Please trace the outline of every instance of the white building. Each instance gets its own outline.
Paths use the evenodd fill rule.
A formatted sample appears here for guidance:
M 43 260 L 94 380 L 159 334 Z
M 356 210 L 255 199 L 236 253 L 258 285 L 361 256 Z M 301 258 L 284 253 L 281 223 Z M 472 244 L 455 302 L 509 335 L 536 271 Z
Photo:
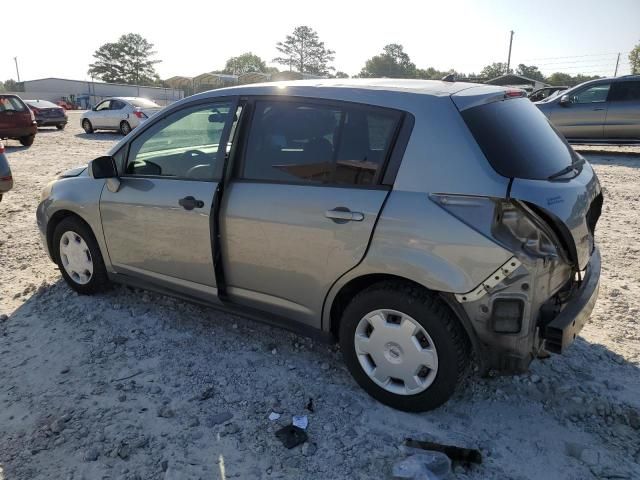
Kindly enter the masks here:
M 149 99 L 163 106 L 174 102 L 184 97 L 184 93 L 181 89 L 171 88 L 155 87 L 110 83 L 94 81 L 85 81 L 55 78 L 45 78 L 34 80 L 24 81 L 24 92 L 19 93 L 21 97 L 27 99 L 42 99 L 57 102 L 64 99 L 83 108 L 90 108 L 105 98 L 116 96 L 125 97 L 141 97 Z

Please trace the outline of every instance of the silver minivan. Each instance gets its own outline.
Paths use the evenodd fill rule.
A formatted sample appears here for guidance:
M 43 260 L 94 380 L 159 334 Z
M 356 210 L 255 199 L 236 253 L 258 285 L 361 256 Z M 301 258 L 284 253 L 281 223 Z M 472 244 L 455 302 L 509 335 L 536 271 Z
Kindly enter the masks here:
M 550 120 L 554 125 L 569 141 L 577 143 L 640 143 L 640 76 L 629 75 L 615 78 L 593 80 L 579 85 L 548 99 L 535 103 L 538 107 Z
M 601 259 L 593 237 L 602 204 L 600 184 L 590 164 L 577 155 L 521 90 L 444 81 L 362 79 L 267 83 L 222 89 L 191 96 L 164 109 L 87 166 L 68 171 L 45 188 L 36 214 L 44 245 L 70 287 L 83 294 L 99 292 L 113 281 L 152 289 L 215 306 L 339 342 L 346 364 L 357 382 L 375 398 L 400 410 L 419 411 L 436 408 L 449 398 L 474 359 L 483 371 L 523 372 L 542 349 L 560 354 L 570 345 L 587 320 L 597 298 Z

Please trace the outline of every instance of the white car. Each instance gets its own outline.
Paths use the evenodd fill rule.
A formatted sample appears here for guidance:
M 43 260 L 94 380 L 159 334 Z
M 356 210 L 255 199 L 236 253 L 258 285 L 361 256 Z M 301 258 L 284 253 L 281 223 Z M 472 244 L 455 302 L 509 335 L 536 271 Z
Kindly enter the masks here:
M 86 133 L 92 133 L 96 130 L 114 130 L 119 131 L 125 136 L 140 124 L 159 111 L 162 107 L 154 102 L 145 98 L 133 97 L 113 97 L 104 100 L 96 105 L 93 109 L 84 113 L 81 118 L 81 125 Z

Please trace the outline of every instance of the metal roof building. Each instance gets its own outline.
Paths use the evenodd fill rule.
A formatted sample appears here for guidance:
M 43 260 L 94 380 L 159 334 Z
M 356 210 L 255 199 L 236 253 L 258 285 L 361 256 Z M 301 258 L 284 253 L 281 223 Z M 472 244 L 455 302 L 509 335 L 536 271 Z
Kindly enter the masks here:
M 142 97 L 152 100 L 161 105 L 167 105 L 184 97 L 183 90 L 175 88 L 154 87 L 93 81 L 86 81 L 56 78 L 44 78 L 33 80 L 24 81 L 24 92 L 20 94 L 23 98 L 42 99 L 57 102 L 64 98 L 78 105 L 82 108 L 90 108 L 103 99 L 114 96 L 133 97 Z

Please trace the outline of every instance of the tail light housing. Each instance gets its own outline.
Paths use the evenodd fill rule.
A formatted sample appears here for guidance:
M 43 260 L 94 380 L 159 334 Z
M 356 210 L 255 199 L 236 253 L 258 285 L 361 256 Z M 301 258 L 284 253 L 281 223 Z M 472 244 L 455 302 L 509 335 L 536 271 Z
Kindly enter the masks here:
M 147 119 L 148 117 L 144 112 L 138 111 L 134 111 L 134 114 L 137 118 L 142 119 Z
M 553 231 L 543 220 L 524 204 L 518 201 L 487 197 L 475 196 L 431 194 L 430 198 L 444 209 L 472 228 L 515 254 L 523 253 L 530 257 L 544 258 L 561 256 L 567 262 L 568 260 L 560 242 Z

